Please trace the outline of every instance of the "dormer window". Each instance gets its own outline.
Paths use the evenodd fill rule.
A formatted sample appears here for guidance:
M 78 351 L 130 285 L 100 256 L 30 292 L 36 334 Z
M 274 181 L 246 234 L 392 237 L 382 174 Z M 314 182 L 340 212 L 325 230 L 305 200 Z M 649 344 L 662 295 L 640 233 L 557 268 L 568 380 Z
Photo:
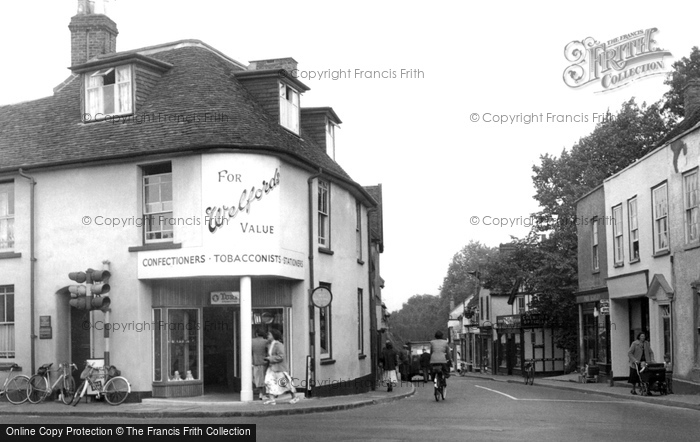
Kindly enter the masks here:
M 280 82 L 279 96 L 280 100 L 280 124 L 296 134 L 299 134 L 299 92 L 287 85 Z
M 335 160 L 335 124 L 329 120 L 327 120 L 326 127 L 326 152 L 328 156 Z
M 130 65 L 113 68 L 108 68 L 85 74 L 85 111 L 87 115 L 83 118 L 87 121 L 92 121 L 100 119 L 110 115 L 116 115 L 133 113 L 132 87 L 132 78 Z

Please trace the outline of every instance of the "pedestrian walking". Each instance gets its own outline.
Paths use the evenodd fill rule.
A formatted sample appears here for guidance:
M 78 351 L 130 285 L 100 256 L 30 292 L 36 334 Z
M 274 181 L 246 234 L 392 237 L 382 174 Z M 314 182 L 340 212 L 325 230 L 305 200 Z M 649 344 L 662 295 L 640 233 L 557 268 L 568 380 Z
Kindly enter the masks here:
M 255 332 L 255 336 L 252 341 L 252 350 L 253 378 L 254 388 L 253 393 L 258 395 L 258 398 L 262 400 L 265 392 L 265 377 L 268 364 L 265 358 L 268 356 L 268 342 L 266 338 L 266 332 L 261 328 L 256 328 Z
M 630 364 L 629 377 L 628 381 L 632 386 L 631 394 L 636 395 L 636 384 L 641 383 L 637 369 L 637 364 L 642 364 L 641 370 L 647 363 L 654 362 L 654 355 L 649 343 L 646 339 L 646 333 L 642 332 L 637 335 L 637 339 L 632 343 L 628 352 L 628 356 Z
M 393 390 L 393 386 L 397 384 L 398 380 L 397 375 L 397 368 L 399 364 L 399 356 L 397 352 L 393 347 L 392 342 L 387 339 L 384 350 L 383 348 L 381 357 L 384 373 L 384 381 L 388 384 L 387 392 L 391 392 Z
M 424 348 L 422 353 L 419 359 L 420 363 L 421 370 L 423 374 L 424 380 L 424 384 L 431 380 L 430 377 L 431 367 L 430 362 L 431 358 L 431 354 L 429 353 L 427 348 Z
M 292 398 L 290 403 L 294 404 L 298 402 L 299 398 L 296 393 L 291 377 L 288 373 L 287 367 L 285 361 L 285 355 L 281 332 L 275 329 L 271 329 L 266 336 L 269 343 L 267 359 L 269 365 L 266 372 L 265 381 L 268 397 L 263 403 L 267 405 L 275 405 L 277 397 L 288 391 Z

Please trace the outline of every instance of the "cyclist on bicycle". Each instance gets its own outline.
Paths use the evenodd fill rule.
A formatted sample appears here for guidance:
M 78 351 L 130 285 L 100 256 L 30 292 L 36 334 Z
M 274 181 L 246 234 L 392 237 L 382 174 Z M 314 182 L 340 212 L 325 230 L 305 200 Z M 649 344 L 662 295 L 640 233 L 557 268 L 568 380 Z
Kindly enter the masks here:
M 451 364 L 450 348 L 447 340 L 443 339 L 443 332 L 438 330 L 435 334 L 435 339 L 430 342 L 431 350 L 431 354 L 430 363 L 435 374 L 434 378 L 437 379 L 438 373 L 442 373 L 443 383 L 445 378 L 449 376 L 448 364 Z

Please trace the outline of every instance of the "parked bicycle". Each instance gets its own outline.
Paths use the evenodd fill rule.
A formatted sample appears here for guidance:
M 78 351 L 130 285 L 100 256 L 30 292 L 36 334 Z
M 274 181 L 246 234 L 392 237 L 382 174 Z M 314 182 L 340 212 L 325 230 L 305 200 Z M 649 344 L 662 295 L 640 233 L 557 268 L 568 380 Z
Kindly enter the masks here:
M 76 390 L 73 398 L 72 405 L 76 406 L 85 395 L 89 387 L 96 393 L 98 399 L 103 396 L 108 403 L 112 405 L 118 405 L 124 402 L 130 392 L 130 385 L 127 379 L 121 376 L 121 372 L 113 365 L 104 370 L 99 367 L 86 363 L 86 367 L 80 377 L 84 380 L 80 387 Z
M 53 384 L 50 383 L 50 368 L 53 364 L 43 364 L 39 369 L 36 374 L 29 378 L 29 384 L 27 393 L 27 397 L 30 403 L 35 404 L 42 402 L 52 394 L 55 389 L 59 391 L 62 402 L 67 405 L 71 403 L 73 395 L 75 391 L 75 381 L 71 374 L 73 370 L 78 368 L 73 364 L 59 364 L 59 370 L 61 374 Z
M 533 385 L 534 381 L 535 371 L 535 359 L 531 359 L 525 362 L 525 366 L 523 371 L 524 381 L 526 385 Z
M 16 405 L 24 403 L 28 398 L 27 394 L 29 383 L 29 377 L 25 375 L 17 375 L 13 377 L 12 374 L 14 370 L 19 368 L 19 364 L 13 364 L 10 368 L 7 378 L 6 378 L 0 391 L 0 397 L 6 396 L 9 402 Z

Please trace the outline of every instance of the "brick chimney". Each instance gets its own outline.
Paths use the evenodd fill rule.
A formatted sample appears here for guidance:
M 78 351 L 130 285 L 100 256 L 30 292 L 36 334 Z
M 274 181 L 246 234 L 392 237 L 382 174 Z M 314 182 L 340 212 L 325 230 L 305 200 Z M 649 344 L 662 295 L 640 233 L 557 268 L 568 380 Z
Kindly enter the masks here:
M 700 79 L 695 78 L 689 80 L 684 87 L 682 91 L 683 93 L 684 104 L 685 118 L 690 118 L 700 107 Z
M 86 0 L 78 0 L 78 14 L 71 18 L 69 29 L 71 33 L 71 66 L 82 64 L 98 55 L 116 52 L 116 38 L 118 34 L 116 23 L 104 14 L 105 10 L 104 3 L 100 2 L 96 6 L 94 1 Z
M 292 57 L 286 57 L 288 58 L 271 59 L 252 61 L 251 60 L 248 69 L 251 70 L 262 71 L 262 70 L 285 69 L 290 73 L 297 68 L 297 63 Z

